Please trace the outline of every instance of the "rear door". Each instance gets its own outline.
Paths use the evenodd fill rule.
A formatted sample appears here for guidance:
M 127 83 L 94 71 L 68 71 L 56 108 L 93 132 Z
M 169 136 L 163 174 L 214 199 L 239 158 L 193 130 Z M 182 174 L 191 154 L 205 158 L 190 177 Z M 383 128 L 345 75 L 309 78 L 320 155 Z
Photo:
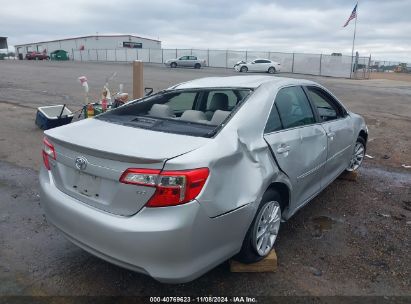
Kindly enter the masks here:
M 289 178 L 293 186 L 292 193 L 292 202 L 297 205 L 301 205 L 319 191 L 321 186 L 321 176 L 327 153 L 326 149 L 327 145 L 327 138 L 324 129 L 317 123 L 311 106 L 303 90 L 300 86 L 284 87 L 278 92 L 267 123 L 264 138 L 270 146 L 280 168 Z
M 197 62 L 197 57 L 193 56 L 189 56 L 189 65 L 190 67 L 194 67 L 194 66 L 198 61 Z
M 269 67 L 271 66 L 271 62 L 267 60 L 261 60 L 261 71 L 267 72 Z
M 349 116 L 345 110 L 337 100 L 331 95 L 320 87 L 314 86 L 309 86 L 305 88 L 308 96 L 309 97 L 317 112 L 322 126 L 325 130 L 327 134 L 327 144 L 328 148 L 327 159 L 323 179 L 324 186 L 332 181 L 343 171 L 347 168 L 353 151 L 354 134 L 354 130 Z

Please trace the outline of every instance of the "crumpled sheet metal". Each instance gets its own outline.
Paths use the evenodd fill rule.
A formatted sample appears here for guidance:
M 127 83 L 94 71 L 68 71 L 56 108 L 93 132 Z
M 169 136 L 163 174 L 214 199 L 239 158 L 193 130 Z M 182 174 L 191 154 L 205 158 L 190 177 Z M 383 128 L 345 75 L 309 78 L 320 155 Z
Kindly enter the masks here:
M 209 143 L 193 151 L 170 160 L 166 162 L 165 169 L 170 170 L 177 169 L 184 165 L 188 168 L 208 167 L 211 171 L 206 186 L 197 199 L 210 217 L 215 217 L 246 205 L 250 205 L 253 209 L 257 209 L 262 196 L 272 182 L 279 179 L 287 182 L 286 177 L 278 170 L 270 150 L 263 137 L 264 129 L 278 88 L 272 84 L 264 84 L 255 91 L 215 138 L 209 139 Z

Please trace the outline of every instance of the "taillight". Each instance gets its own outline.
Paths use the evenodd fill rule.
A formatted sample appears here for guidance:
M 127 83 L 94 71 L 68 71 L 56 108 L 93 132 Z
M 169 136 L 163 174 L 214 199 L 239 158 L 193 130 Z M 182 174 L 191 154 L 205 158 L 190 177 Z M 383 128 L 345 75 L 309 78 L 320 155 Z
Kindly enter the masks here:
M 148 169 L 127 169 L 120 178 L 120 182 L 128 184 L 133 184 L 154 187 L 157 189 L 146 205 L 148 207 L 162 207 L 179 205 L 189 202 L 198 196 L 202 189 L 209 175 L 209 168 L 199 168 L 199 169 L 176 171 L 164 171 Z
M 46 137 L 44 137 L 43 142 L 43 147 L 42 151 L 43 161 L 45 166 L 47 170 L 51 170 L 50 169 L 49 157 L 53 158 L 55 161 L 56 157 L 55 150 L 53 145 L 48 141 Z
M 128 184 L 132 184 L 139 185 L 155 187 L 157 182 L 158 176 L 160 174 L 161 170 L 148 169 L 127 169 L 122 175 L 120 178 L 120 182 Z

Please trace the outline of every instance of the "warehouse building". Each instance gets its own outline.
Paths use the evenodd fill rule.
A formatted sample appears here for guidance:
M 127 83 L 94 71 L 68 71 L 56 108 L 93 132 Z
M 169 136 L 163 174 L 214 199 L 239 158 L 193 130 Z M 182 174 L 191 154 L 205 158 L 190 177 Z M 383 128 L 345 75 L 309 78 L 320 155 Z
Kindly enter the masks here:
M 90 36 L 86 36 L 55 40 L 38 42 L 34 43 L 15 45 L 16 55 L 20 59 L 24 59 L 28 52 L 42 52 L 49 54 L 57 50 L 65 50 L 69 55 L 73 53 L 74 50 L 96 50 L 119 49 L 128 49 L 132 48 L 139 49 L 161 49 L 161 41 L 152 39 L 145 38 L 133 35 L 94 35 Z

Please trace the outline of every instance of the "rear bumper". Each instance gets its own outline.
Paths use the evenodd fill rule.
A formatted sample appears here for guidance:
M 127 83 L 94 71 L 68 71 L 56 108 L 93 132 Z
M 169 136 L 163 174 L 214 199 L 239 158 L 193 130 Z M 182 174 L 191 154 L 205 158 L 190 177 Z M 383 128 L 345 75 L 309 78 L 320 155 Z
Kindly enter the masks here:
M 177 283 L 191 281 L 232 256 L 240 250 L 249 216 L 250 207 L 246 206 L 224 215 L 213 219 L 208 217 L 199 203 L 195 201 L 181 206 L 161 208 L 144 208 L 134 216 L 126 217 L 113 215 L 99 210 L 84 204 L 60 191 L 55 187 L 52 176 L 48 171 L 42 168 L 40 172 L 40 185 L 41 203 L 48 220 L 64 233 L 69 240 L 93 254 L 114 264 L 139 272 L 147 274 L 162 282 Z

